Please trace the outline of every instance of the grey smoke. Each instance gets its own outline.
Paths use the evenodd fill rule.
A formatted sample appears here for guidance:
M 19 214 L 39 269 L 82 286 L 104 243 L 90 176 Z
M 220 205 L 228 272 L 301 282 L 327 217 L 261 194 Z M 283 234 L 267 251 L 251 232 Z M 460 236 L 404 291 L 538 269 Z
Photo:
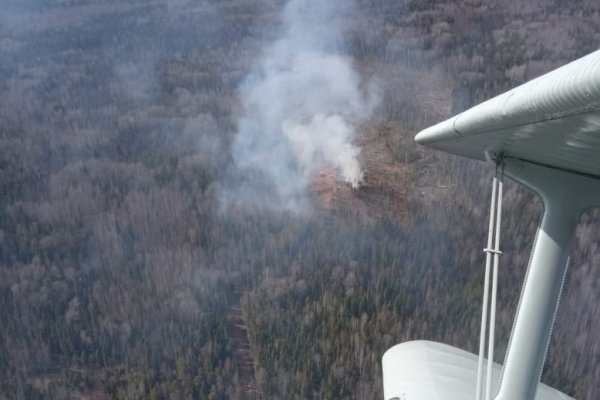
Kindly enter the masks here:
M 262 56 L 246 79 L 240 90 L 243 112 L 232 148 L 234 159 L 238 168 L 262 179 L 261 190 L 267 185 L 270 189 L 268 204 L 286 209 L 295 209 L 306 203 L 306 193 L 312 177 L 324 168 L 334 168 L 340 179 L 357 188 L 363 180 L 363 172 L 358 159 L 360 151 L 353 143 L 357 124 L 369 117 L 377 102 L 375 85 L 364 84 L 353 66 L 351 59 L 342 53 L 339 17 L 343 10 L 340 2 L 316 0 L 290 0 L 284 10 L 282 36 L 264 49 Z

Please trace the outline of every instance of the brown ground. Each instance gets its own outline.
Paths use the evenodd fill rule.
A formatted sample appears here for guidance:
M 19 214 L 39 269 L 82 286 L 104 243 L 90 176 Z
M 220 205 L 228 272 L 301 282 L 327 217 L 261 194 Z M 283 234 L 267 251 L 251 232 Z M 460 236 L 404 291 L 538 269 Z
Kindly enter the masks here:
M 313 175 L 312 190 L 315 200 L 323 209 L 334 212 L 352 212 L 366 224 L 376 219 L 384 217 L 391 218 L 401 224 L 406 221 L 406 203 L 409 196 L 405 188 L 411 186 L 414 173 L 408 162 L 403 155 L 395 154 L 396 149 L 404 147 L 397 142 L 402 141 L 398 128 L 392 124 L 368 128 L 361 133 L 361 137 L 356 144 L 362 149 L 360 157 L 364 175 L 363 181 L 358 189 L 354 189 L 340 178 L 336 170 L 331 167 L 326 168 Z
M 238 303 L 230 308 L 227 318 L 228 326 L 232 341 L 233 349 L 233 360 L 238 371 L 239 381 L 242 393 L 244 393 L 244 399 L 249 400 L 257 399 L 255 378 L 254 363 L 250 349 L 250 344 L 248 340 L 247 331 L 243 313 Z

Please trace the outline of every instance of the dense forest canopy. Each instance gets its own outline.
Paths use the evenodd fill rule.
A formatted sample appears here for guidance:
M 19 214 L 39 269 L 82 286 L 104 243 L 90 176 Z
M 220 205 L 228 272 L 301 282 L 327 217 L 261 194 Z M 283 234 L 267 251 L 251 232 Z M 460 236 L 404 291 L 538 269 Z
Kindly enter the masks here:
M 361 0 L 324 2 L 315 0 L 0 0 L 0 399 L 377 399 L 382 397 L 380 357 L 394 343 L 414 339 L 439 340 L 474 352 L 478 346 L 482 268 L 490 167 L 416 147 L 412 140 L 418 130 L 596 49 L 600 39 L 600 6 L 595 1 Z M 599 271 L 598 214 L 590 211 L 582 219 L 542 381 L 579 399 L 595 399 L 600 364 Z M 503 358 L 541 206 L 534 196 L 510 183 L 506 186 L 503 253 L 500 282 L 496 361 Z

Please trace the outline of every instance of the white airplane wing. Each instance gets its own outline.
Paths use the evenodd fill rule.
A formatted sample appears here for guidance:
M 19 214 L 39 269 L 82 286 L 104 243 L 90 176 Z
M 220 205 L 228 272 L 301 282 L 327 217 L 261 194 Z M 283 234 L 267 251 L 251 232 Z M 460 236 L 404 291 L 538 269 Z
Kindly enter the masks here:
M 419 133 L 414 139 L 419 143 L 447 152 L 485 161 L 490 154 L 503 153 L 508 156 L 571 171 L 600 176 L 600 50 L 498 96 Z
M 385 400 L 474 400 L 475 392 L 477 365 L 477 355 L 440 343 L 425 341 L 413 341 L 397 345 L 388 350 L 383 357 L 382 363 L 383 367 L 384 395 Z M 539 384 L 535 400 L 562 400 L 573 399 L 543 384 Z M 494 394 L 500 382 L 502 365 L 495 363 L 493 377 Z
M 543 198 L 545 209 L 532 254 L 504 365 L 493 364 L 491 385 L 493 396 L 485 396 L 499 400 L 538 400 L 571 399 L 566 395 L 539 383 L 568 261 L 578 216 L 584 209 L 600 205 L 600 50 L 500 95 L 419 133 L 414 139 L 421 144 L 465 157 L 497 163 L 507 175 L 536 191 Z M 476 355 L 446 345 L 429 342 L 408 342 L 394 347 L 387 351 L 382 359 L 385 400 L 475 399 L 478 364 Z

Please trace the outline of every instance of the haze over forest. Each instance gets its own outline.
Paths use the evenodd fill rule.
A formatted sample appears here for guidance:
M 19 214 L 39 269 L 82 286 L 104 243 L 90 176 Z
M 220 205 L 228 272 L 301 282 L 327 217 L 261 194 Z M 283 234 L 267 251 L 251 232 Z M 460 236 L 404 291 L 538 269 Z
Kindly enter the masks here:
M 600 3 L 590 0 L 454 0 L 0 0 L 0 399 L 382 399 L 381 358 L 386 349 L 399 342 L 416 339 L 434 340 L 477 351 L 491 167 L 415 146 L 413 138 L 418 131 L 497 94 L 597 49 L 600 38 Z M 600 278 L 599 213 L 590 211 L 582 217 L 542 381 L 578 399 L 596 399 L 600 380 Z M 507 182 L 503 223 L 496 361 L 502 361 L 542 204 L 531 194 Z

